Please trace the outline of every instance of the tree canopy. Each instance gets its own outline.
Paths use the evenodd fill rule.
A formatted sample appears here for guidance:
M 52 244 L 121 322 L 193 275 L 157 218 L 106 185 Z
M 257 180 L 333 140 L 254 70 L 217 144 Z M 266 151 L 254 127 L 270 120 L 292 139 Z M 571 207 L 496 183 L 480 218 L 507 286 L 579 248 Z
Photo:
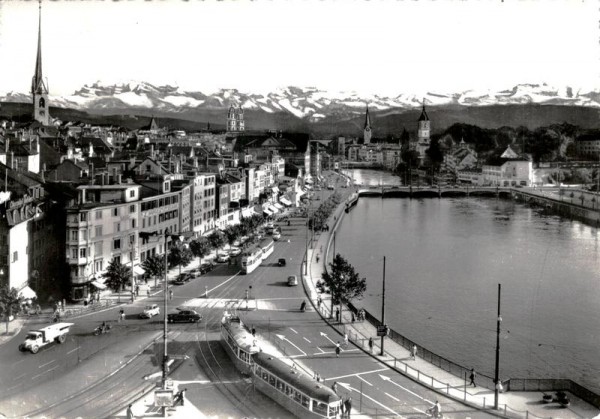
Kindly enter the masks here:
M 129 282 L 132 274 L 131 269 L 116 259 L 112 259 L 109 264 L 106 271 L 103 276 L 106 278 L 105 285 L 115 292 L 119 292 L 125 284 Z
M 6 320 L 6 332 L 8 335 L 9 321 L 11 316 L 18 313 L 21 307 L 21 303 L 23 298 L 18 295 L 18 290 L 14 288 L 10 288 L 10 290 L 5 288 L 0 288 L 0 315 L 4 316 Z

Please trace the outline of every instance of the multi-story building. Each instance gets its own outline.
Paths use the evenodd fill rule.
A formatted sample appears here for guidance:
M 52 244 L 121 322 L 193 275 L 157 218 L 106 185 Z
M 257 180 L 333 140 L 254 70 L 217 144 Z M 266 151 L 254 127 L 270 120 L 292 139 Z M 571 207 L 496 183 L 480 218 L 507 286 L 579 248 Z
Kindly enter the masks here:
M 66 260 L 70 270 L 70 298 L 75 301 L 89 299 L 95 290 L 92 286 L 102 288 L 96 280 L 101 278 L 111 260 L 115 259 L 124 264 L 131 264 L 135 274 L 135 266 L 139 264 L 138 252 L 139 212 L 140 185 L 115 183 L 110 185 L 106 181 L 99 185 L 82 185 L 77 187 L 78 199 L 67 206 L 66 245 Z M 137 274 L 142 274 L 143 270 L 138 269 Z
M 227 123 L 227 132 L 242 132 L 245 130 L 244 113 L 243 108 L 242 110 L 241 106 L 235 108 L 232 103 L 228 112 Z
M 598 159 L 600 155 L 600 138 L 595 136 L 587 135 L 579 137 L 575 140 L 575 148 L 578 155 L 583 156 L 590 157 L 594 159 Z
M 48 89 L 42 73 L 42 62 L 41 39 L 41 4 L 40 2 L 39 13 L 39 19 L 38 38 L 36 62 L 34 74 L 32 79 L 31 90 L 33 101 L 33 119 L 41 124 L 45 126 L 50 125 L 51 119 L 49 111 Z
M 426 152 L 430 145 L 431 123 L 429 118 L 425 109 L 425 102 L 423 104 L 422 112 L 418 120 L 418 129 L 416 142 L 412 144 L 412 148 L 418 152 L 421 164 L 426 158 Z
M 216 208 L 216 175 L 213 173 L 206 173 L 202 174 L 197 174 L 191 181 L 191 205 L 190 209 L 191 215 L 190 219 L 192 224 L 192 231 L 200 235 L 205 235 L 210 233 L 215 228 Z
M 401 162 L 401 146 L 393 144 L 387 144 L 381 147 L 382 165 L 386 168 L 390 170 L 394 170 Z
M 532 162 L 520 156 L 509 147 L 502 153 L 498 160 L 492 164 L 484 165 L 482 168 L 483 183 L 487 185 L 502 186 L 530 186 L 533 182 L 533 167 Z

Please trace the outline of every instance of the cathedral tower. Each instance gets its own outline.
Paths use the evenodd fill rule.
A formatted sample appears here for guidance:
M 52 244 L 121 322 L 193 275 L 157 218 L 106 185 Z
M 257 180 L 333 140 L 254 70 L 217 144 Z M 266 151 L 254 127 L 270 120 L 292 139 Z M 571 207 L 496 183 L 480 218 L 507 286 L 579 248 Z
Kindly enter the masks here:
M 237 109 L 232 103 L 228 111 L 227 124 L 227 132 L 241 132 L 245 130 L 244 112 L 240 105 Z
M 37 55 L 34 75 L 32 81 L 31 91 L 33 99 L 33 119 L 39 122 L 43 125 L 50 125 L 49 105 L 48 96 L 48 89 L 46 84 L 43 79 L 42 68 L 41 41 L 41 0 L 40 0 L 39 7 L 39 17 L 38 38 Z
M 365 123 L 364 125 L 363 134 L 364 144 L 369 144 L 371 140 L 372 134 L 371 128 L 371 124 L 368 106 L 367 104 L 365 119 Z

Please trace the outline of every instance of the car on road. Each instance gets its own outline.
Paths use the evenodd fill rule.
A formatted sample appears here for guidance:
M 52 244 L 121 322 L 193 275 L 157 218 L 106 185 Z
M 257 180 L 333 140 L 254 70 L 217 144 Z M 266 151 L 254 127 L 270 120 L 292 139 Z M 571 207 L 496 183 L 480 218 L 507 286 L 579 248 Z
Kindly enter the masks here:
M 286 259 L 284 258 L 280 258 L 278 261 L 278 266 L 282 267 L 285 266 L 286 266 Z
M 272 236 L 275 241 L 277 241 L 281 239 L 281 233 L 279 231 L 275 230 L 273 233 L 273 236 Z
M 213 263 L 209 262 L 204 262 L 206 263 L 202 263 L 198 269 L 200 270 L 201 274 L 205 274 L 213 270 L 215 266 Z
M 191 277 L 189 273 L 181 273 L 173 282 L 173 284 L 178 285 L 182 285 L 190 281 L 191 279 Z
M 225 253 L 219 253 L 217 256 L 217 262 L 222 263 L 228 262 L 230 258 L 229 254 Z
M 289 276 L 287 280 L 287 285 L 290 286 L 297 286 L 298 284 L 298 280 L 296 275 L 291 275 L 293 276 Z
M 229 255 L 232 256 L 237 256 L 241 254 L 241 249 L 237 247 L 231 247 L 229 250 Z
M 154 316 L 156 316 L 160 314 L 160 309 L 158 305 L 157 304 L 153 304 L 151 305 L 147 305 L 144 309 L 142 313 L 140 313 L 139 317 L 142 318 L 150 318 Z
M 197 322 L 201 321 L 202 317 L 200 314 L 193 310 L 184 310 L 178 309 L 179 311 L 175 313 L 168 314 L 167 319 L 168 323 L 181 322 Z
M 191 270 L 187 273 L 189 274 L 191 278 L 196 278 L 202 274 L 200 268 L 195 268 Z

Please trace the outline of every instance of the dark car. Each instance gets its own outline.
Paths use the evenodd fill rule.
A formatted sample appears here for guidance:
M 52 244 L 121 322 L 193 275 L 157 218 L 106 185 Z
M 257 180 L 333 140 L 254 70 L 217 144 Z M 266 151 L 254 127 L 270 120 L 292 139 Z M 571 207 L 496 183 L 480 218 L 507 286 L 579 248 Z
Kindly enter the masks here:
M 214 264 L 210 263 L 202 263 L 198 269 L 199 269 L 201 274 L 205 274 L 213 270 L 215 266 Z
M 179 322 L 197 322 L 201 321 L 202 317 L 200 314 L 193 310 L 180 310 L 176 313 L 168 314 L 167 319 L 168 323 Z
M 191 279 L 191 277 L 189 273 L 181 273 L 173 282 L 173 284 L 178 285 L 182 285 L 190 281 Z
M 286 266 L 286 259 L 284 258 L 280 258 L 278 261 L 278 265 L 281 267 Z

